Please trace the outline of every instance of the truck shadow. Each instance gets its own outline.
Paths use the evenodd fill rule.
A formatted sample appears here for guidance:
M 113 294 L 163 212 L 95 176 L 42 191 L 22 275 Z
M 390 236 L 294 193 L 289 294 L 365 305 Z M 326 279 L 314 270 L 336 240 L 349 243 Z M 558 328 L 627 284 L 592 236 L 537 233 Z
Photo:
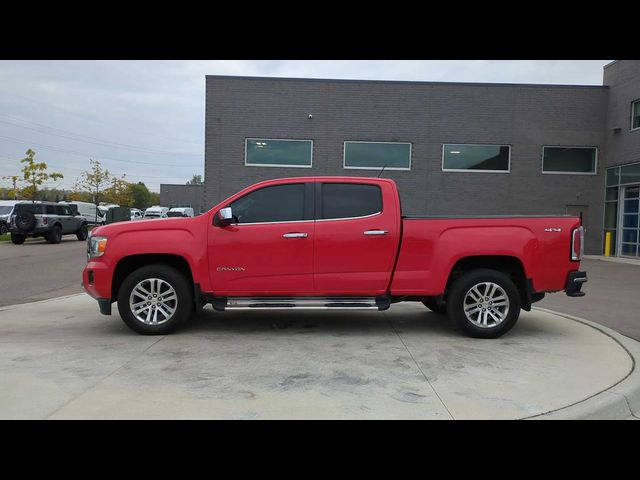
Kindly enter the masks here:
M 213 334 L 218 333 L 261 333 L 279 335 L 313 335 L 317 334 L 338 336 L 355 334 L 362 335 L 372 335 L 387 334 L 391 331 L 401 333 L 405 331 L 424 332 L 447 336 L 460 335 L 445 316 L 435 314 L 426 310 L 425 311 L 405 312 L 395 314 L 380 312 L 325 312 L 263 311 L 217 312 L 210 310 L 205 310 L 191 320 L 179 333 Z
M 316 334 L 337 336 L 348 335 L 372 335 L 387 334 L 391 331 L 400 334 L 432 334 L 444 337 L 466 337 L 458 331 L 445 315 L 437 314 L 421 307 L 393 311 L 393 307 L 386 312 L 340 311 L 329 312 L 323 311 L 242 311 L 217 312 L 207 307 L 182 328 L 173 334 L 260 333 L 279 335 L 312 335 Z M 514 337 L 522 335 L 545 335 L 544 327 L 536 322 L 520 319 L 516 325 L 505 337 Z

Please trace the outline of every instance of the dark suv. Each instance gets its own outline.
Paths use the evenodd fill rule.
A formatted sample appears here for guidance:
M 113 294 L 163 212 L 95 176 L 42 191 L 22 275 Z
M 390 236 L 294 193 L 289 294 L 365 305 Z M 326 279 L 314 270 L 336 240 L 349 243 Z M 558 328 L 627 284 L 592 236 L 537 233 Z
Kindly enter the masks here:
M 60 243 L 63 234 L 76 234 L 78 240 L 85 241 L 88 235 L 87 219 L 76 212 L 74 212 L 68 205 L 50 202 L 22 202 L 16 204 L 10 219 L 9 229 L 11 234 L 11 239 L 14 244 L 23 244 L 27 236 L 36 237 L 43 236 L 50 243 Z

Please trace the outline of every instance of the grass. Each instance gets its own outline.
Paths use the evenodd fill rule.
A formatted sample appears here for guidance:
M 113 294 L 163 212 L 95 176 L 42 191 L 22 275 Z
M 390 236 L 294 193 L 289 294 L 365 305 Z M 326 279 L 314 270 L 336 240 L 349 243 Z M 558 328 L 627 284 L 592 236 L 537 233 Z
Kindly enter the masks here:
M 0 242 L 5 241 L 10 241 L 10 235 L 8 234 L 4 234 L 6 235 L 0 235 Z

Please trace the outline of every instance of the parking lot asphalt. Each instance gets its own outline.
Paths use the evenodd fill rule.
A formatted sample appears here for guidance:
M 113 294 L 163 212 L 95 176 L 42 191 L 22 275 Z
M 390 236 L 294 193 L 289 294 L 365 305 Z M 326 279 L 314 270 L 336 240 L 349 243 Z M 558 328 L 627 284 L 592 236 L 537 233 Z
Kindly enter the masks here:
M 620 393 L 608 393 L 632 376 L 634 361 L 631 354 L 612 335 L 578 321 L 541 311 L 524 312 L 515 328 L 499 340 L 470 339 L 455 331 L 445 317 L 430 312 L 420 304 L 399 304 L 384 312 L 214 312 L 209 306 L 181 331 L 169 336 L 140 336 L 129 330 L 117 316 L 101 316 L 94 301 L 84 293 L 64 298 L 0 308 L 0 418 L 58 419 L 197 418 L 247 419 L 281 418 L 420 419 L 529 418 L 554 412 L 562 416 L 576 405 L 604 404 L 606 408 L 597 411 L 595 418 L 616 416 L 631 417 L 629 404 L 638 405 L 638 390 L 620 389 Z M 594 409 L 579 414 L 593 417 Z
M 86 242 L 77 240 L 76 235 L 64 235 L 61 244 L 49 244 L 43 238 L 29 239 L 22 245 L 15 245 L 10 242 L 0 242 L 0 306 L 12 305 L 82 292 L 81 281 L 82 270 L 86 264 Z
M 565 313 L 586 319 L 608 327 L 633 339 L 640 341 L 640 265 L 620 263 L 594 259 L 584 259 L 581 263 L 581 270 L 587 270 L 588 281 L 583 287 L 586 296 L 576 298 L 568 297 L 562 292 L 547 295 L 542 301 L 533 305 Z
M 22 245 L 14 245 L 10 242 L 0 242 L 0 306 L 17 304 L 83 292 L 81 285 L 81 274 L 86 262 L 86 244 L 76 239 L 74 235 L 63 236 L 63 243 L 55 245 L 49 244 L 43 239 L 31 239 Z M 548 295 L 535 305 L 541 307 L 577 316 L 604 325 L 636 340 L 640 340 L 640 317 L 638 313 L 638 287 L 640 283 L 640 266 L 585 258 L 581 264 L 581 269 L 587 271 L 589 280 L 584 286 L 586 296 L 578 298 L 567 297 L 563 292 Z

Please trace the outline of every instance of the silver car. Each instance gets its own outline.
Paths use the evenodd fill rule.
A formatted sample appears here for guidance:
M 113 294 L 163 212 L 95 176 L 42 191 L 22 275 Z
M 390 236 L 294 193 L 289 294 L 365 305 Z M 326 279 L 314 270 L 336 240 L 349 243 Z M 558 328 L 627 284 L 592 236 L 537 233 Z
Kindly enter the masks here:
M 50 243 L 60 243 L 63 234 L 76 234 L 77 240 L 86 241 L 88 234 L 87 218 L 74 211 L 69 205 L 51 202 L 17 202 L 10 217 L 9 230 L 11 234 L 11 239 L 14 244 L 22 244 L 27 237 L 37 237 L 42 236 Z

